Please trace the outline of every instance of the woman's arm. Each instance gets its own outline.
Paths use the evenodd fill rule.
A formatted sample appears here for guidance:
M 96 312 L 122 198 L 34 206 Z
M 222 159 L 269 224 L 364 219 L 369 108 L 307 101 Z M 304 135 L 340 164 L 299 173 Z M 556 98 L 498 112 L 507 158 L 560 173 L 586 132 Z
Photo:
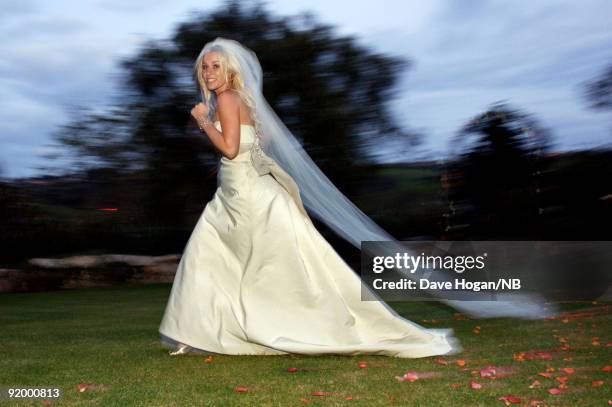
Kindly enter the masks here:
M 240 144 L 240 102 L 239 95 L 231 91 L 225 91 L 217 98 L 217 110 L 221 124 L 222 132 L 218 131 L 215 127 L 213 123 L 210 122 L 201 126 L 213 144 L 223 155 L 229 159 L 233 159 L 238 155 Z

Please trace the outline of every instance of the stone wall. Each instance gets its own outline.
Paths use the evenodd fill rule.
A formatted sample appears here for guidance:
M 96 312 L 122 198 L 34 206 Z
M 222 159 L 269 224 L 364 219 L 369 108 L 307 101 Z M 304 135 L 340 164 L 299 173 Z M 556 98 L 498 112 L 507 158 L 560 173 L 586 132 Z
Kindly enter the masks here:
M 15 292 L 29 292 L 92 287 L 99 287 L 130 284 L 172 283 L 181 255 L 148 256 L 115 254 L 105 255 L 84 255 L 61 258 L 38 258 L 30 259 L 26 267 L 20 268 L 0 268 L 0 293 Z

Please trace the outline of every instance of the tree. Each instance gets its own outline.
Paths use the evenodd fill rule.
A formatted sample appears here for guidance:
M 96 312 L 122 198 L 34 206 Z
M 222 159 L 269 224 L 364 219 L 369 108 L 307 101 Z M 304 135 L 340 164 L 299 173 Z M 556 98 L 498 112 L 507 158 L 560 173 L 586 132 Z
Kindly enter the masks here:
M 544 129 L 530 116 L 508 106 L 504 103 L 498 102 L 487 111 L 475 117 L 460 129 L 454 142 L 460 157 L 449 169 L 446 180 L 450 186 L 449 231 L 460 225 L 475 237 L 512 238 L 523 238 L 537 233 L 539 210 L 543 204 L 545 188 L 541 186 L 545 153 L 550 148 L 550 136 L 548 131 Z
M 590 103 L 591 108 L 599 110 L 608 110 L 612 109 L 612 64 L 610 64 L 599 78 L 584 83 L 585 97 Z

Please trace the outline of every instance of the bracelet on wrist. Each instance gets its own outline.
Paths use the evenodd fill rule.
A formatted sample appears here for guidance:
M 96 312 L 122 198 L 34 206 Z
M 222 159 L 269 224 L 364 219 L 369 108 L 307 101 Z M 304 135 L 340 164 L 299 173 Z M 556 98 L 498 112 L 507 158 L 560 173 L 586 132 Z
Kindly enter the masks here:
M 208 125 L 212 123 L 209 119 L 205 119 L 203 120 L 199 119 L 197 120 L 199 128 L 202 130 L 204 130 L 204 126 Z

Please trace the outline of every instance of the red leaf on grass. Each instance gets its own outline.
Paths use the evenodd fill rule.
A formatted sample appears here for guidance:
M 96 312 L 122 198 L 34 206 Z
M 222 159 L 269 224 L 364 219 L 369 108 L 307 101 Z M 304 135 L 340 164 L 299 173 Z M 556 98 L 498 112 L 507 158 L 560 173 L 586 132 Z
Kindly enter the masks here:
M 548 390 L 548 393 L 552 395 L 558 395 L 564 392 L 564 390 L 562 389 L 556 388 L 552 388 Z
M 292 373 L 294 373 L 298 371 L 299 369 L 295 367 L 291 367 L 287 369 L 287 372 Z
M 575 373 L 575 369 L 573 368 L 569 368 L 565 367 L 567 368 L 561 368 L 560 370 L 568 374 L 573 374 Z
M 536 353 L 539 359 L 544 360 L 552 360 L 552 355 L 548 353 L 544 352 L 538 352 Z
M 236 392 L 245 393 L 243 392 L 248 392 L 249 390 L 249 388 L 240 386 L 238 386 L 234 388 L 234 391 Z
M 542 385 L 541 384 L 538 380 L 534 380 L 536 381 L 533 381 L 531 385 L 528 387 L 532 389 L 534 388 L 538 388 Z
M 550 378 L 552 375 L 552 373 L 544 372 L 538 372 L 540 373 L 536 373 L 539 375 L 546 378 Z
M 480 370 L 480 377 L 484 378 L 487 377 L 493 378 L 495 376 L 496 372 L 496 371 L 495 367 L 491 366 L 487 367 L 487 368 Z
M 606 366 L 601 369 L 601 370 L 605 372 L 611 372 L 612 370 L 612 366 Z
M 521 403 L 522 399 L 518 397 L 510 395 L 506 396 L 499 397 L 498 400 L 503 401 L 507 405 L 513 404 L 517 404 Z
M 353 400 L 353 396 L 349 395 L 350 396 L 347 396 L 346 395 L 345 400 Z
M 568 379 L 568 377 L 564 376 L 559 376 L 561 377 L 556 377 L 556 380 L 559 382 L 564 384 L 567 383 Z
M 361 363 L 360 361 L 358 365 L 359 367 L 360 368 L 365 368 L 367 367 L 367 363 L 363 361 L 361 361 Z
M 456 361 L 456 364 L 461 367 L 465 366 L 466 365 L 466 361 L 462 359 L 460 359 Z
M 403 376 L 395 376 L 395 377 L 399 382 L 410 381 L 408 382 L 413 382 L 419 379 L 419 376 L 417 372 L 411 371 L 410 372 L 406 372 Z
M 312 392 L 311 395 L 314 396 L 326 396 L 327 394 L 326 392 L 320 391 L 315 391 L 317 392 Z
M 475 381 L 471 381 L 470 386 L 471 388 L 475 390 L 483 388 L 481 387 L 483 386 L 479 383 Z
M 399 382 L 410 381 L 408 382 L 413 382 L 420 379 L 425 379 L 442 376 L 441 375 L 441 373 L 435 372 L 424 372 L 408 371 L 410 372 L 406 372 L 403 376 L 395 376 L 395 377 Z
M 78 392 L 82 392 L 86 391 L 89 387 L 89 384 L 87 384 L 81 383 L 77 385 L 77 388 Z
M 444 366 L 448 365 L 448 361 L 447 361 L 443 358 L 437 358 L 436 361 L 437 364 L 442 365 L 446 365 Z
M 592 387 L 601 387 L 604 383 L 604 381 L 603 380 L 599 380 L 597 381 L 593 381 L 592 383 Z

